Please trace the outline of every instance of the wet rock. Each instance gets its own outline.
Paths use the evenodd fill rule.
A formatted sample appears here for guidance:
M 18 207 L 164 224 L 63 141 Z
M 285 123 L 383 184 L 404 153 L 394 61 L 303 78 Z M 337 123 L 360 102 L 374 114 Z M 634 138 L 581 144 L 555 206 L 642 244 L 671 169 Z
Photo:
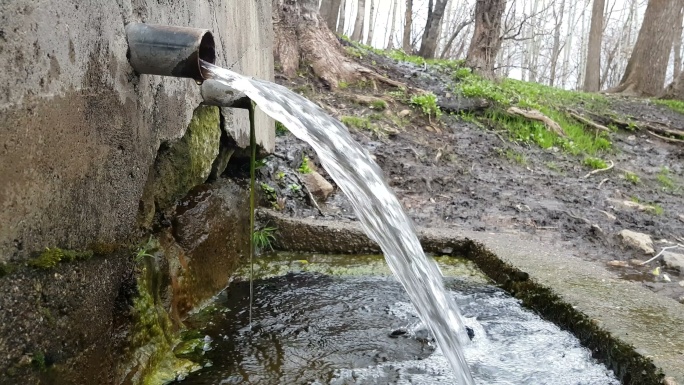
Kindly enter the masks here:
M 684 273 L 684 255 L 682 254 L 664 251 L 663 254 L 663 259 L 667 267 L 672 269 L 677 270 L 681 273 Z
M 330 182 L 329 182 L 315 170 L 301 177 L 302 181 L 313 196 L 323 201 L 325 201 L 332 192 L 333 192 L 334 188 Z
M 400 328 L 391 332 L 389 335 L 390 338 L 398 338 L 398 337 L 406 335 L 408 332 L 408 330 L 404 328 Z
M 402 118 L 405 117 L 409 116 L 411 113 L 411 111 L 407 109 L 400 111 L 397 115 Z
M 684 280 L 683 280 L 679 282 L 679 286 L 684 287 Z
M 468 336 L 471 341 L 472 341 L 475 336 L 475 333 L 473 329 L 467 326 L 465 328 Z
M 672 377 L 667 377 L 663 379 L 663 385 L 677 385 L 677 384 L 676 380 Z
M 640 233 L 625 229 L 618 233 L 624 245 L 633 248 L 643 251 L 646 254 L 652 254 L 655 252 L 653 246 L 653 242 L 650 236 L 646 234 Z

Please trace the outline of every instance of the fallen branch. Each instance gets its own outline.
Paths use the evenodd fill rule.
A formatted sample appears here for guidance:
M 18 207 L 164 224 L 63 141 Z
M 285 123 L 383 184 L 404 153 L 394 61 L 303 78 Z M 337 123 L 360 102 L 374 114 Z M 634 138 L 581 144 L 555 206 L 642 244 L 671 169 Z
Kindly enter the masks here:
M 599 182 L 598 189 L 601 189 L 602 185 L 610 179 L 608 178 L 603 179 L 600 183 Z
M 567 136 L 559 124 L 539 111 L 537 110 L 523 110 L 517 107 L 510 107 L 507 111 L 509 114 L 522 116 L 529 119 L 538 121 L 543 122 L 548 129 L 562 137 L 567 137 Z
M 660 252 L 650 259 L 638 265 L 642 266 L 645 265 L 655 260 L 663 254 L 663 252 L 669 249 L 676 248 L 684 248 L 684 245 L 680 244 L 677 244 L 677 245 L 665 247 L 662 248 Z
M 647 131 L 649 134 L 658 138 L 665 141 L 675 143 L 684 143 L 684 140 L 667 137 L 660 135 L 659 135 L 655 133 L 649 129 L 647 129 Z
M 594 128 L 601 131 L 610 132 L 611 130 L 605 126 L 590 120 L 582 116 L 578 113 L 576 111 L 570 110 L 566 110 L 569 115 L 580 122 L 586 125 Z
M 613 168 L 614 166 L 614 162 L 612 161 L 609 162 L 611 163 L 608 167 L 601 169 L 594 170 L 585 175 L 583 178 L 587 178 L 592 175 L 602 172 L 607 171 Z
M 308 199 L 310 202 L 317 210 L 321 216 L 325 216 L 325 215 L 321 209 L 313 195 L 307 187 L 303 182 L 301 178 L 295 173 L 296 174 L 294 174 L 298 181 L 300 186 L 302 187 L 304 191 L 307 195 Z

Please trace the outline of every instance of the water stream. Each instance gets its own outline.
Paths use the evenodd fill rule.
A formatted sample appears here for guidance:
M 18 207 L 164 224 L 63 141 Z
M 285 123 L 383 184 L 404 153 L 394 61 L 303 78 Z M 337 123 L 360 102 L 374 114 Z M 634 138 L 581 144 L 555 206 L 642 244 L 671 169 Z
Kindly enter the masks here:
M 441 274 L 435 263 L 425 255 L 417 237 L 412 222 L 382 176 L 382 171 L 366 151 L 350 135 L 348 130 L 342 123 L 328 115 L 314 103 L 282 86 L 269 82 L 247 77 L 202 61 L 205 77 L 219 81 L 227 87 L 244 93 L 268 115 L 284 124 L 290 132 L 314 148 L 323 166 L 348 198 L 367 235 L 380 245 L 388 265 L 405 290 L 423 322 L 429 327 L 454 372 L 454 382 L 461 385 L 473 385 L 474 381 L 464 357 L 462 347 L 468 340 L 463 319 L 453 299 L 445 290 Z

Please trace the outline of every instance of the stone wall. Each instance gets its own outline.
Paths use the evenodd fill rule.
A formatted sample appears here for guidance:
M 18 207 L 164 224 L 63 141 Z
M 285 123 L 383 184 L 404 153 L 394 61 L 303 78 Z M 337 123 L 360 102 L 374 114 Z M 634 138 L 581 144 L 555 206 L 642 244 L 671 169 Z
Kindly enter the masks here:
M 271 44 L 272 38 L 270 1 L 217 0 L 179 1 L 133 0 L 111 1 L 107 0 L 81 1 L 14 0 L 0 3 L 0 101 L 0 258 L 0 262 L 27 260 L 32 252 L 55 246 L 72 249 L 86 248 L 93 243 L 112 243 L 130 239 L 149 172 L 161 144 L 182 137 L 196 107 L 200 104 L 199 88 L 192 80 L 135 74 L 126 59 L 127 46 L 124 25 L 132 21 L 207 28 L 214 32 L 218 64 L 246 74 L 268 79 L 273 76 Z M 235 142 L 243 144 L 248 125 L 245 114 L 223 109 L 225 128 L 236 136 Z M 267 150 L 273 147 L 273 124 L 263 114 L 258 117 L 258 141 Z
M 0 120 L 0 383 L 101 384 L 160 383 L 173 377 L 176 358 L 170 350 L 177 344 L 184 316 L 228 284 L 231 271 L 249 251 L 248 206 L 245 184 L 219 175 L 233 153 L 246 144 L 249 123 L 245 112 L 201 106 L 199 88 L 193 80 L 136 74 L 127 62 L 126 22 L 142 22 L 206 28 L 214 33 L 218 65 L 267 80 L 273 77 L 271 12 L 269 0 L 162 0 L 79 1 L 10 0 L 0 3 Z M 261 113 L 257 115 L 257 140 L 263 150 L 271 151 L 274 144 L 274 122 Z M 48 259 L 60 255 L 62 262 Z

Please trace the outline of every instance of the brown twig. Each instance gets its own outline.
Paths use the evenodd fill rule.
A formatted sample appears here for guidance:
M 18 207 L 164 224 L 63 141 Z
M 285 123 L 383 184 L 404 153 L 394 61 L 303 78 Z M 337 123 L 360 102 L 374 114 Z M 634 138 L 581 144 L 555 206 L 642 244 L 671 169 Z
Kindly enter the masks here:
M 677 143 L 684 143 L 684 140 L 667 137 L 660 135 L 657 134 L 653 132 L 649 129 L 645 130 L 651 135 L 656 137 L 660 139 L 668 142 Z
M 598 130 L 603 131 L 610 132 L 611 130 L 605 126 L 590 120 L 582 116 L 578 113 L 576 111 L 570 110 L 569 109 L 565 111 L 572 117 L 582 123 L 586 125 L 594 128 Z
M 607 171 L 613 168 L 614 166 L 614 162 L 612 161 L 609 162 L 611 163 L 608 167 L 601 169 L 594 170 L 585 175 L 583 178 L 587 178 L 592 175 L 602 172 Z

